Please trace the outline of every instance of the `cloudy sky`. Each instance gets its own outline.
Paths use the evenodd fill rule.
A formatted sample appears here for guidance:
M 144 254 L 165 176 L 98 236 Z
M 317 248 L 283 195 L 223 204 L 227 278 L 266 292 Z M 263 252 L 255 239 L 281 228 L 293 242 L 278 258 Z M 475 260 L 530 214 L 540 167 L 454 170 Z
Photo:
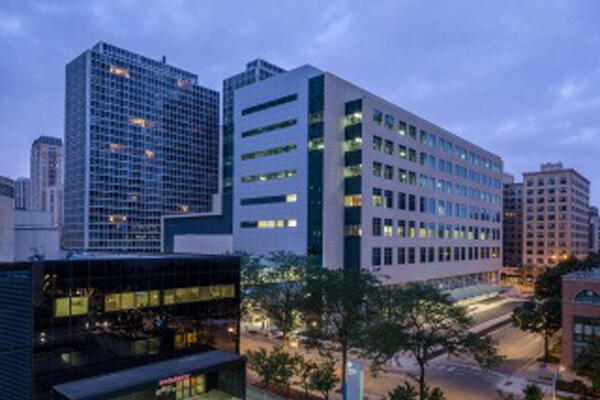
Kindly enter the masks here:
M 0 6 L 0 174 L 16 177 L 28 175 L 28 155 L 32 140 L 41 134 L 63 136 L 64 64 L 100 40 L 155 58 L 166 55 L 169 63 L 199 74 L 201 84 L 220 90 L 222 79 L 242 70 L 248 60 L 261 57 L 288 69 L 309 63 L 353 82 L 504 157 L 506 171 L 519 176 L 523 170 L 536 170 L 541 162 L 558 161 L 581 172 L 592 181 L 592 203 L 600 204 L 600 0 L 477 0 L 303 1 L 195 1 L 173 0 L 68 1 L 2 0 Z

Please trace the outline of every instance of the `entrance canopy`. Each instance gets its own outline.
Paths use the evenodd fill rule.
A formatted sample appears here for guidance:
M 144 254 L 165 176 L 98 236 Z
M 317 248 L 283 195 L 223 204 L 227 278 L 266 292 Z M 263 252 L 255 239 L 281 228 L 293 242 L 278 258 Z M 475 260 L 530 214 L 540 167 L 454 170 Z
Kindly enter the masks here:
M 125 394 L 139 388 L 155 384 L 162 380 L 187 374 L 201 372 L 219 367 L 226 364 L 243 361 L 243 357 L 237 354 L 222 350 L 214 350 L 189 356 L 172 359 L 138 367 L 122 370 L 107 374 L 61 384 L 54 386 L 53 390 L 69 400 L 98 400 L 121 394 Z

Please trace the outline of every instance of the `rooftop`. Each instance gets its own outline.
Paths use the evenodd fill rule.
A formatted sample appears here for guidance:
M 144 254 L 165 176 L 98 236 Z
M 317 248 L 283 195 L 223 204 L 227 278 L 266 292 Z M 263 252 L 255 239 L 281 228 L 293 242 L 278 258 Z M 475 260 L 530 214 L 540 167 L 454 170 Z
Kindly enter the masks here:
M 567 274 L 563 276 L 563 280 L 600 280 L 600 267 L 595 269 L 578 271 Z

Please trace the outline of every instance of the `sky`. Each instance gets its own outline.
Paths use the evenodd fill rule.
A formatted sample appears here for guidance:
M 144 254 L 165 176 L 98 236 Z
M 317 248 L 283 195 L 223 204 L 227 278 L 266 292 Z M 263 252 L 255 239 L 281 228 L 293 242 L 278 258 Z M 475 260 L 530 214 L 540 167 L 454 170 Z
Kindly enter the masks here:
M 0 175 L 15 177 L 29 175 L 29 150 L 33 140 L 40 135 L 64 136 L 64 88 L 65 64 L 100 40 L 157 59 L 165 55 L 169 64 L 197 73 L 201 85 L 220 90 L 223 79 L 243 70 L 247 61 L 260 57 L 289 70 L 308 63 L 350 81 L 503 157 L 506 172 L 514 174 L 519 181 L 523 171 L 537 170 L 542 162 L 562 161 L 565 166 L 576 169 L 592 182 L 592 204 L 600 204 L 600 0 L 488 0 L 252 1 L 166 0 L 70 1 L 1 0 L 0 5 Z

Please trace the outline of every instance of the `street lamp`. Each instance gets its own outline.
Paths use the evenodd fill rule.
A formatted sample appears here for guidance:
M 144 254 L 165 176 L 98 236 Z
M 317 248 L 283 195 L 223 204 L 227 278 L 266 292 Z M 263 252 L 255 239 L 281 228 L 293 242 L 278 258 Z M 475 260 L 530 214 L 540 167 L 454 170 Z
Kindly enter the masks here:
M 556 369 L 555 374 L 553 378 L 553 390 L 552 399 L 555 400 L 556 400 L 556 385 L 557 381 L 559 378 L 559 372 L 563 372 L 565 371 L 565 367 L 564 366 L 559 364 Z

